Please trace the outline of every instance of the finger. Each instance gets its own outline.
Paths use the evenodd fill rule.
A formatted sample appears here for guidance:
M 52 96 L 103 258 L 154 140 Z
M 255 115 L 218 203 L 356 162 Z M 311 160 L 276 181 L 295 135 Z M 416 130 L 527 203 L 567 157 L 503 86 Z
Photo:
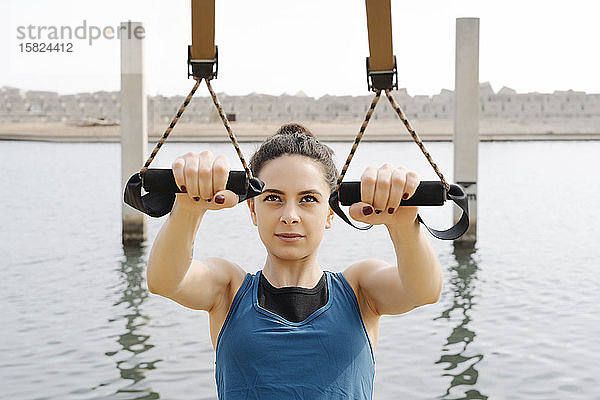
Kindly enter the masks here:
M 183 168 L 185 180 L 185 185 L 190 199 L 194 200 L 195 198 L 199 198 L 198 189 L 197 177 L 198 159 L 198 154 L 193 152 L 189 152 L 184 156 L 185 164 L 184 168 Z
M 229 208 L 235 206 L 239 200 L 238 194 L 226 189 L 226 186 L 230 169 L 229 161 L 225 155 L 219 155 L 215 160 L 213 164 L 212 174 L 213 180 L 213 187 L 215 194 L 213 198 L 215 206 L 219 208 Z
M 401 167 L 395 169 L 392 174 L 391 179 L 391 183 L 390 196 L 388 202 L 386 206 L 386 210 L 389 214 L 393 214 L 400 204 L 402 199 L 402 196 L 405 190 L 406 178 L 407 169 Z
M 366 168 L 361 177 L 360 192 L 361 190 L 361 201 L 369 204 L 373 204 L 373 202 L 375 191 L 375 187 L 377 179 L 377 170 L 374 166 L 370 166 Z
M 200 198 L 210 202 L 214 194 L 213 188 L 212 173 L 212 167 L 214 160 L 214 155 L 209 151 L 203 151 L 199 156 L 198 167 L 197 171 L 198 189 Z
M 176 184 L 181 191 L 185 193 L 187 189 L 185 185 L 185 180 L 184 171 L 185 161 L 182 157 L 177 157 L 172 164 L 172 170 L 173 174 Z
M 406 181 L 403 196 L 403 200 L 406 200 L 412 197 L 415 193 L 420 183 L 420 178 L 416 172 L 412 171 L 408 171 L 406 174 Z
M 220 155 L 216 157 L 212 165 L 212 183 L 213 189 L 215 193 L 220 191 L 225 190 L 227 182 L 230 169 L 229 159 L 224 155 Z
M 390 192 L 391 182 L 391 176 L 394 169 L 392 165 L 387 163 L 377 170 L 377 179 L 374 196 L 373 206 L 377 214 L 381 213 L 381 211 L 385 209 L 386 205 L 387 205 Z
M 351 205 L 348 211 L 348 215 L 353 219 L 360 222 L 373 223 L 373 219 L 376 215 L 374 211 L 373 206 L 367 203 L 362 202 L 358 202 Z

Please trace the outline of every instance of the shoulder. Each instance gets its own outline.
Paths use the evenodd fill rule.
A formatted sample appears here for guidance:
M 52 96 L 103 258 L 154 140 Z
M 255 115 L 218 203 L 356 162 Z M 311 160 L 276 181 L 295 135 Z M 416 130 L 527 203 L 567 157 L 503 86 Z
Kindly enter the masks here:
M 236 294 L 243 284 L 248 273 L 236 263 L 221 257 L 206 257 L 203 261 L 213 273 L 218 281 L 218 286 L 220 289 L 216 295 L 215 301 L 213 307 L 209 310 L 209 314 L 213 315 L 223 315 L 224 318 Z
M 169 292 L 161 292 L 160 295 L 171 299 L 189 308 L 203 310 L 211 312 L 218 306 L 224 303 L 231 297 L 231 293 L 235 293 L 242 283 L 246 274 L 243 269 L 234 263 L 225 259 L 218 257 L 208 257 L 202 260 L 192 260 L 190 265 L 187 269 L 175 288 Z
M 375 314 L 377 314 L 375 305 L 374 305 L 365 288 L 370 277 L 373 272 L 389 267 L 389 264 L 382 260 L 372 258 L 358 261 L 354 263 L 345 269 L 342 273 L 345 278 L 352 288 L 361 307 L 361 310 L 369 311 Z
M 206 257 L 203 261 L 207 266 L 218 278 L 221 282 L 231 287 L 236 287 L 235 292 L 241 286 L 247 274 L 245 270 L 237 264 L 231 261 L 221 257 Z
M 367 259 L 356 262 L 348 267 L 343 271 L 343 275 L 353 288 L 358 288 L 361 282 L 363 282 L 369 274 L 379 269 L 388 267 L 391 265 L 380 259 L 370 258 L 372 259 Z
M 356 263 L 350 266 L 344 273 L 356 293 L 360 303 L 362 301 L 374 315 L 397 315 L 409 311 L 422 304 L 414 301 L 406 290 L 400 278 L 398 268 L 382 260 L 374 259 L 368 259 Z
M 370 340 L 374 347 L 377 345 L 379 333 L 379 323 L 381 315 L 378 311 L 373 299 L 369 294 L 365 287 L 365 283 L 368 279 L 368 277 L 372 271 L 382 269 L 388 265 L 384 261 L 375 259 L 366 259 L 357 262 L 346 268 L 342 273 L 344 277 L 351 287 L 356 297 L 359 306 L 361 317 Z

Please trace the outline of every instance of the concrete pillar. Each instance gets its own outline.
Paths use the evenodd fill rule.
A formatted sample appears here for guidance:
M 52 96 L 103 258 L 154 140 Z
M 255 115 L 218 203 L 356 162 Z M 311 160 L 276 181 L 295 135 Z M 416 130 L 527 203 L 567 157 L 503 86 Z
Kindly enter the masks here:
M 455 105 L 454 128 L 454 181 L 463 187 L 468 197 L 469 206 L 470 228 L 458 241 L 475 242 L 477 237 L 477 182 L 479 131 L 479 18 L 456 18 L 456 52 L 455 75 Z M 459 208 L 455 206 L 454 213 L 454 222 L 458 221 L 462 212 Z
M 122 235 L 123 243 L 139 243 L 146 240 L 146 216 L 123 201 L 124 188 L 131 175 L 139 171 L 146 160 L 147 156 L 148 135 L 147 128 L 147 101 L 145 87 L 143 42 L 145 37 L 144 28 L 142 22 L 121 22 L 121 101 L 120 124 L 121 152 L 121 190 L 120 194 L 122 207 Z

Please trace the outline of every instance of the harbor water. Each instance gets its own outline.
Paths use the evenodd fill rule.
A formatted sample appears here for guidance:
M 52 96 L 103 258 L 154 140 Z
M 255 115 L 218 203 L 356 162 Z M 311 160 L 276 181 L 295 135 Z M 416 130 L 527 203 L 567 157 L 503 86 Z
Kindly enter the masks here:
M 580 400 L 600 399 L 600 208 L 596 202 L 600 197 L 600 141 L 572 141 L 568 142 L 486 142 L 479 145 L 478 202 L 478 241 L 473 245 L 459 245 L 429 237 L 441 261 L 445 282 L 440 301 L 400 315 L 382 317 L 376 360 L 374 399 L 473 399 Z M 54 399 L 216 399 L 213 349 L 209 338 L 207 313 L 186 308 L 166 298 L 149 293 L 146 282 L 146 262 L 156 234 L 167 217 L 149 218 L 147 240 L 140 246 L 124 247 L 121 240 L 122 198 L 119 143 L 59 143 L 0 141 L 1 192 L 0 241 L 0 398 L 13 400 Z M 231 209 L 207 212 L 195 240 L 194 259 L 220 255 L 253 272 L 263 267 L 266 253 L 244 202 Z M 376 226 L 368 231 L 357 231 L 335 216 L 333 229 L 326 231 L 317 259 L 324 270 L 341 271 L 357 260 L 375 257 L 395 265 L 394 249 L 384 226 Z M 386 162 L 416 170 L 423 181 L 438 179 L 414 143 L 361 143 L 345 179 L 358 181 L 366 165 L 379 166 Z M 176 155 L 207 150 L 228 156 L 233 170 L 242 168 L 230 143 L 166 143 L 151 167 L 168 169 Z M 453 180 L 452 143 L 434 142 L 426 146 L 449 182 Z M 451 226 L 452 203 L 439 207 L 422 207 L 419 212 L 430 226 L 440 229 Z M 352 143 L 330 143 L 340 168 Z M 248 160 L 258 143 L 241 143 L 242 151 Z

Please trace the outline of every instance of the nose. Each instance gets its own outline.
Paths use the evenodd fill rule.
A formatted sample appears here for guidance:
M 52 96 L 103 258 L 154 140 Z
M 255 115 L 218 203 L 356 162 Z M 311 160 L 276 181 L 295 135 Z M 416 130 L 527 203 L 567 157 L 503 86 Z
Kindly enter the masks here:
M 279 220 L 285 224 L 290 224 L 299 223 L 299 219 L 298 217 L 286 216 L 282 216 Z
M 289 204 L 284 207 L 283 212 L 280 218 L 280 222 L 283 222 L 284 224 L 288 224 L 288 225 L 296 223 L 296 224 L 300 222 L 300 218 L 293 204 Z

